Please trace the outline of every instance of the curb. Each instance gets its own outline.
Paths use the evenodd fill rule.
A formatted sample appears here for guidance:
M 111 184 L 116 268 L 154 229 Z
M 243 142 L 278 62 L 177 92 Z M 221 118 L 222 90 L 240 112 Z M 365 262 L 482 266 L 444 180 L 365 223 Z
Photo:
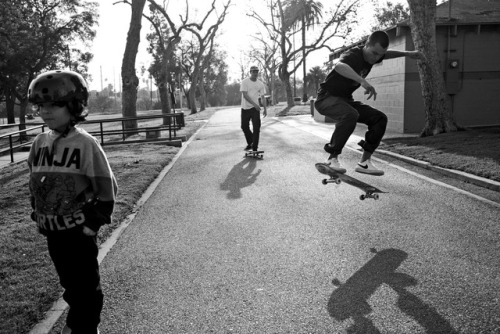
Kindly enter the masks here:
M 415 159 L 408 157 L 395 153 L 383 150 L 377 149 L 377 153 L 384 155 L 389 156 L 416 166 L 437 172 L 441 174 L 473 184 L 479 186 L 498 192 L 500 192 L 500 182 L 495 181 L 460 171 L 445 168 L 433 165 L 431 163 Z

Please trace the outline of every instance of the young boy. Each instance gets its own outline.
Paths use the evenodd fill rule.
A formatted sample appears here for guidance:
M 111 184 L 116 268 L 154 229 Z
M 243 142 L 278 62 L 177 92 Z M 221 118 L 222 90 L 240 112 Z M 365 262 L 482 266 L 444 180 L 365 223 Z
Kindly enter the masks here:
M 98 251 L 96 235 L 101 225 L 110 224 L 117 190 L 117 184 L 104 152 L 96 139 L 84 130 L 75 126 L 80 122 L 84 121 L 87 114 L 88 87 L 82 76 L 72 71 L 50 71 L 37 76 L 29 86 L 28 99 L 37 109 L 50 131 L 38 135 L 35 139 L 29 154 L 28 163 L 30 171 L 30 178 L 29 182 L 33 212 L 31 216 L 37 223 L 39 230 L 47 239 L 49 253 L 64 289 L 63 297 L 70 307 L 62 334 L 97 334 L 103 302 L 103 295 L 100 284 L 99 268 L 97 259 Z

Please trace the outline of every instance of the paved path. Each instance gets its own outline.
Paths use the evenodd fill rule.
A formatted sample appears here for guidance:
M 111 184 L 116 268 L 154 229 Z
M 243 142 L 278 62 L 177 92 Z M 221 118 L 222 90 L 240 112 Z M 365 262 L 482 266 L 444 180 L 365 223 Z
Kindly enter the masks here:
M 377 200 L 358 201 L 360 190 L 346 185 L 323 186 L 313 164 L 326 158 L 321 148 L 326 141 L 319 136 L 270 118 L 264 119 L 260 147 L 265 150 L 264 160 L 243 159 L 243 136 L 239 126 L 239 109 L 230 109 L 217 112 L 176 162 L 103 261 L 102 275 L 106 298 L 101 333 L 433 333 L 472 333 L 500 331 L 499 252 L 499 208 L 386 165 L 384 177 L 357 176 L 389 192 Z M 343 155 L 350 174 L 360 154 L 346 149 Z

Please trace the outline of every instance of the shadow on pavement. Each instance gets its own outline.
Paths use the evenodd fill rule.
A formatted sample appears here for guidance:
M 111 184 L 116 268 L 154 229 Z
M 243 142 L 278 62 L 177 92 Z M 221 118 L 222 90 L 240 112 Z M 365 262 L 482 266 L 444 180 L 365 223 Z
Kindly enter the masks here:
M 352 317 L 354 323 L 347 329 L 347 333 L 358 334 L 364 334 L 381 333 L 367 316 L 372 310 L 368 302 L 369 299 L 382 284 L 388 284 L 398 295 L 397 306 L 406 314 L 414 319 L 425 329 L 425 333 L 443 333 L 458 334 L 447 320 L 442 317 L 432 306 L 426 304 L 416 296 L 406 290 L 407 287 L 417 285 L 417 280 L 409 275 L 395 272 L 398 267 L 405 261 L 408 256 L 406 252 L 396 249 L 385 249 L 380 251 L 370 250 L 376 255 L 356 272 L 342 285 L 336 278 L 331 282 L 339 287 L 331 294 L 327 307 L 330 316 L 338 321 L 344 321 Z
M 249 186 L 253 184 L 261 172 L 260 168 L 255 174 L 254 171 L 257 165 L 257 161 L 253 158 L 246 158 L 240 162 L 233 167 L 224 181 L 220 186 L 220 190 L 229 191 L 226 198 L 235 200 L 242 197 L 241 189 Z

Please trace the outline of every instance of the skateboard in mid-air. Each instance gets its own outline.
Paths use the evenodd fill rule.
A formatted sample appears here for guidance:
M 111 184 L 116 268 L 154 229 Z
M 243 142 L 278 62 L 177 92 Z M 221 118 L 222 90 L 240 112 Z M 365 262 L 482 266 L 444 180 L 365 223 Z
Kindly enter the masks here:
M 344 182 L 360 189 L 366 193 L 359 196 L 362 201 L 363 200 L 368 198 L 379 199 L 379 193 L 385 193 L 385 192 L 375 187 L 345 174 L 337 172 L 325 163 L 316 163 L 315 166 L 318 171 L 323 174 L 330 176 L 330 179 L 323 179 L 322 183 L 325 185 L 329 183 L 341 184 L 339 183 Z
M 245 152 L 245 157 L 251 157 L 260 159 L 264 159 L 263 158 L 264 151 L 249 151 Z

